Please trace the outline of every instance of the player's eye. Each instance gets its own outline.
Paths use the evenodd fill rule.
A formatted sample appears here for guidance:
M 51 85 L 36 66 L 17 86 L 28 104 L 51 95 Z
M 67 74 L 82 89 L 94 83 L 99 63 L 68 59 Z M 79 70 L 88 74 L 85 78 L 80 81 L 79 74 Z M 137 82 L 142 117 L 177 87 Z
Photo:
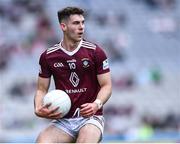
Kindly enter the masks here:
M 80 23 L 79 21 L 74 21 L 73 24 L 77 24 L 76 25 Z

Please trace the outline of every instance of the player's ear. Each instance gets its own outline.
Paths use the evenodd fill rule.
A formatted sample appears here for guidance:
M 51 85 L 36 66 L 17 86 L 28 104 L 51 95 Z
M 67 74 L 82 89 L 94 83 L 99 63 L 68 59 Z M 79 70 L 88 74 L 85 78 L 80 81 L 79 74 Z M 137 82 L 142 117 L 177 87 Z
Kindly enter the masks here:
M 66 29 L 66 24 L 64 23 L 60 23 L 60 26 L 63 31 L 67 30 Z

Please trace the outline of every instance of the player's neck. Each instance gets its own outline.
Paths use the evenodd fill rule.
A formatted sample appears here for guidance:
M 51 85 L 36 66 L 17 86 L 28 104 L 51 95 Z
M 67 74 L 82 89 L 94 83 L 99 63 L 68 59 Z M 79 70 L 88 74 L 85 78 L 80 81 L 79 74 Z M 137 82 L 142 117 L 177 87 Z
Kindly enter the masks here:
M 61 46 L 68 51 L 72 51 L 76 49 L 78 47 L 79 43 L 80 42 L 76 42 L 69 40 L 68 40 L 64 38 L 61 43 Z

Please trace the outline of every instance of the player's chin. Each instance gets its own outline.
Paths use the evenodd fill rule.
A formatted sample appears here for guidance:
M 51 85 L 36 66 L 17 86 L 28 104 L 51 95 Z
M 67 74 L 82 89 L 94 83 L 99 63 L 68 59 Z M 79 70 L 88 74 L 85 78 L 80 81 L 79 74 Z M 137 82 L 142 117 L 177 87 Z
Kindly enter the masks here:
M 83 35 L 77 35 L 76 40 L 79 41 L 83 38 Z
M 78 42 L 80 42 L 82 39 L 82 37 L 79 37 L 75 40 Z

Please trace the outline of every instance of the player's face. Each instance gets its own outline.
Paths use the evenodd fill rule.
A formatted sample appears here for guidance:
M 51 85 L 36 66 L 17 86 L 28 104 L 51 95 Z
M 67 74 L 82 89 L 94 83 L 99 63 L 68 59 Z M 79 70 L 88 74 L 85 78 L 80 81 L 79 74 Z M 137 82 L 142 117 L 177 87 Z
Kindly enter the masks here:
M 81 15 L 80 15 L 74 14 L 76 15 L 71 15 L 65 24 L 65 27 L 64 31 L 67 37 L 72 40 L 76 42 L 78 42 L 82 39 L 84 32 L 84 17 Z

